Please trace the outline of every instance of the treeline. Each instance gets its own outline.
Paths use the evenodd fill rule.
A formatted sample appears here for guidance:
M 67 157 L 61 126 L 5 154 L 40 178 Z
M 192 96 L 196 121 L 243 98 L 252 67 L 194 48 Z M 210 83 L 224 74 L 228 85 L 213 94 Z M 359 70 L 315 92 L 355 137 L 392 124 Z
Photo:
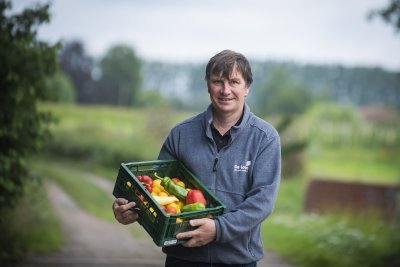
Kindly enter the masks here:
M 177 108 L 195 110 L 202 110 L 209 102 L 204 75 L 206 62 L 200 63 L 184 63 L 152 62 L 140 59 L 133 49 L 127 46 L 121 45 L 114 46 L 101 58 L 91 58 L 85 50 L 84 44 L 78 41 L 73 41 L 63 45 L 58 56 L 61 71 L 59 74 L 69 80 L 71 85 L 69 90 L 64 81 L 64 89 L 54 90 L 54 84 L 61 88 L 61 82 L 54 82 L 54 76 L 50 81 L 51 86 L 49 96 L 56 92 L 62 97 L 48 97 L 54 99 L 74 101 L 81 104 L 104 104 L 125 106 L 166 105 L 172 105 Z M 296 114 L 305 110 L 312 102 L 322 100 L 350 104 L 357 106 L 386 106 L 400 109 L 400 73 L 390 72 L 380 68 L 354 67 L 346 67 L 339 65 L 303 65 L 292 62 L 282 62 L 250 60 L 254 74 L 254 81 L 248 101 L 259 115 L 282 114 Z
M 111 48 L 104 57 L 97 59 L 90 57 L 84 48 L 84 44 L 78 41 L 72 41 L 63 45 L 58 54 L 58 60 L 60 68 L 59 72 L 48 79 L 48 96 L 49 100 L 64 101 L 75 101 L 82 104 L 104 104 L 124 106 L 135 105 L 137 98 L 136 94 L 140 91 L 141 83 L 141 63 L 139 59 L 132 48 L 122 45 L 118 45 Z
M 287 109 L 291 109 L 295 106 L 302 106 L 301 101 L 305 102 L 321 100 L 329 100 L 334 102 L 350 104 L 357 106 L 376 105 L 400 108 L 400 73 L 391 72 L 378 68 L 356 67 L 346 67 L 338 65 L 302 65 L 291 62 L 251 61 L 255 81 L 248 99 L 261 113 L 282 112 Z M 204 74 L 205 64 L 171 64 L 159 62 L 145 62 L 142 70 L 144 88 L 156 90 L 165 97 L 180 98 L 182 107 L 189 108 L 199 108 L 209 101 L 206 92 L 206 85 L 204 81 Z M 278 106 L 270 111 L 265 105 Z M 278 111 L 280 105 L 285 108 Z M 267 100 L 273 98 L 272 103 Z

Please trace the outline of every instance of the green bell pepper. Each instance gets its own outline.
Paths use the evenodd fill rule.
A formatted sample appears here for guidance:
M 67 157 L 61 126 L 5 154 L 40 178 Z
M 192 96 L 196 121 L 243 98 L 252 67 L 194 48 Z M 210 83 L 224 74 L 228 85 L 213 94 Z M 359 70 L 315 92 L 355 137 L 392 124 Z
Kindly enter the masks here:
M 194 211 L 203 210 L 205 209 L 205 205 L 201 202 L 194 202 L 196 203 L 189 204 L 182 207 L 181 210 L 182 214 L 184 212 L 189 212 Z

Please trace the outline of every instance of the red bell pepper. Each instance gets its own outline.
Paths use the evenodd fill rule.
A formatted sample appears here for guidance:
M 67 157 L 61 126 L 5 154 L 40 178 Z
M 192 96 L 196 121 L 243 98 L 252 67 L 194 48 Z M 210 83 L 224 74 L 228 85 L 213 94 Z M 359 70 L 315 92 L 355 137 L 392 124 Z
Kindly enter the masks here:
M 191 189 L 187 194 L 186 199 L 186 205 L 194 203 L 199 202 L 203 203 L 205 207 L 207 204 L 207 202 L 203 194 L 200 190 L 195 189 Z

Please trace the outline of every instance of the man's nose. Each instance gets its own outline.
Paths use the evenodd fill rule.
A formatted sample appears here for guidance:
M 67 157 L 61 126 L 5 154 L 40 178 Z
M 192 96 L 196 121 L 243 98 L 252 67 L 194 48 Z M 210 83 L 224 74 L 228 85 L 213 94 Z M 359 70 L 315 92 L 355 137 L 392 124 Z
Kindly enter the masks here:
M 231 87 L 228 81 L 224 81 L 221 89 L 221 94 L 229 94 L 231 90 Z

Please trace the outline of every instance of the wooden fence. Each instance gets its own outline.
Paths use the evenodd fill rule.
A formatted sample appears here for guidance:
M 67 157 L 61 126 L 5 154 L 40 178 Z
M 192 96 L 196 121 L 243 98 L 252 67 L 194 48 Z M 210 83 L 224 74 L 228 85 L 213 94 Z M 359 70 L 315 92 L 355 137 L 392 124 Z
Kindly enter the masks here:
M 400 186 L 386 185 L 370 184 L 351 182 L 343 182 L 317 178 L 311 181 L 307 188 L 304 206 L 306 212 L 326 213 L 329 212 L 349 212 L 353 214 L 362 214 L 366 215 L 373 214 L 384 218 L 390 220 L 400 217 Z

